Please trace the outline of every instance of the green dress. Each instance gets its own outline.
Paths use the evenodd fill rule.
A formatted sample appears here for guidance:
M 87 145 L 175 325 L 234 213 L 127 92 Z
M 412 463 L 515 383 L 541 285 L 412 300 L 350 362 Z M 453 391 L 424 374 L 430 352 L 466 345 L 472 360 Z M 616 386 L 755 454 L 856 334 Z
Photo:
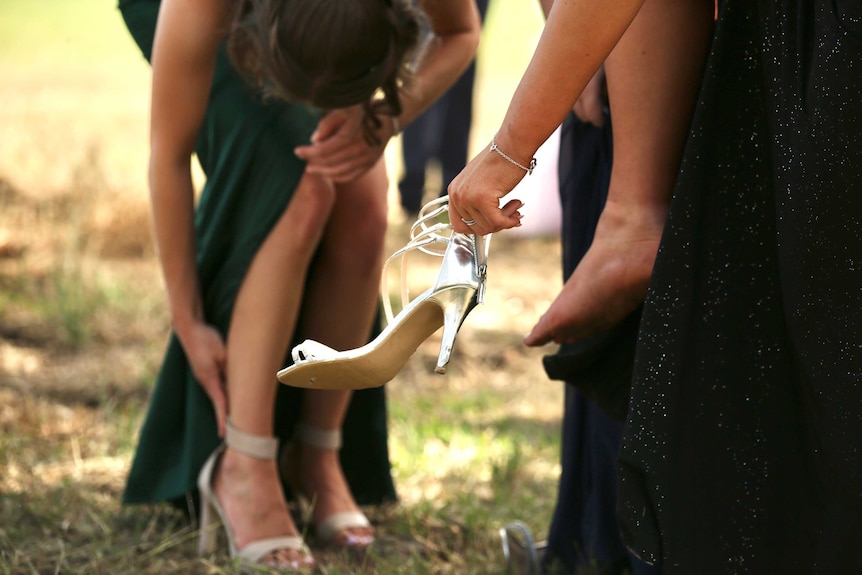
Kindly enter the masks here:
M 290 201 L 305 166 L 293 153 L 294 146 L 308 142 L 319 117 L 308 107 L 280 102 L 264 104 L 233 70 L 222 47 L 219 53 L 207 111 L 196 144 L 196 152 L 207 178 L 195 215 L 198 265 L 206 319 L 226 335 L 235 299 L 250 262 Z M 206 394 L 195 380 L 176 335 L 172 334 L 150 403 L 123 498 L 124 503 L 151 503 L 167 501 L 183 505 L 189 495 L 194 495 L 197 475 L 207 457 L 219 444 L 214 411 Z M 346 416 L 343 432 L 344 442 L 341 454 L 344 471 L 358 504 L 371 504 L 396 499 L 388 455 L 385 393 L 382 388 L 355 393 Z M 127 27 L 145 56 L 149 61 L 160 0 L 119 0 L 119 6 Z M 289 440 L 298 415 L 303 391 L 279 385 L 275 411 L 276 432 L 282 442 Z

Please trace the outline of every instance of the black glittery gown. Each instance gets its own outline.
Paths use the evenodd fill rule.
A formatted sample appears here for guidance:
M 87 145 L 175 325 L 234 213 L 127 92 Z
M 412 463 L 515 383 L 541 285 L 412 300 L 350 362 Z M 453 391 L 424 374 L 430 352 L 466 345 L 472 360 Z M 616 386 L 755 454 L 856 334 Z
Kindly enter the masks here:
M 631 402 L 620 465 L 620 512 L 626 544 L 643 559 L 663 565 L 663 574 L 854 575 L 862 573 L 862 3 L 858 0 L 728 0 L 721 5 L 716 34 L 642 321 Z

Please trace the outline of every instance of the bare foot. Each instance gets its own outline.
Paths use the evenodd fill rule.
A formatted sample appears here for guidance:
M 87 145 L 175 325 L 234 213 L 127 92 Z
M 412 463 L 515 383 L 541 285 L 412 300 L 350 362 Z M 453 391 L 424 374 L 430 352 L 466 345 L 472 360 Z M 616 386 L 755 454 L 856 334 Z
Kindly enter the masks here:
M 303 442 L 299 448 L 296 444 L 291 445 L 285 462 L 288 472 L 288 482 L 297 487 L 304 496 L 313 502 L 313 507 L 311 520 L 315 525 L 319 525 L 328 518 L 338 513 L 351 512 L 360 512 L 344 476 L 336 450 L 318 448 Z M 336 548 L 363 549 L 374 541 L 374 529 L 370 526 L 364 527 L 351 527 L 338 532 L 326 543 Z
M 270 460 L 262 460 L 240 453 L 228 448 L 221 459 L 214 483 L 215 494 L 227 517 L 236 547 L 240 550 L 252 542 L 274 537 L 299 536 L 298 532 L 291 518 L 283 494 L 276 463 Z M 293 549 L 281 549 L 270 554 L 266 563 L 276 567 L 284 567 L 292 569 L 310 569 L 315 564 L 312 555 Z
M 527 346 L 541 346 L 550 342 L 571 343 L 613 327 L 639 306 L 644 300 L 666 216 L 666 210 L 663 206 L 655 209 L 626 210 L 609 202 L 600 218 L 593 243 L 559 294 L 525 339 Z

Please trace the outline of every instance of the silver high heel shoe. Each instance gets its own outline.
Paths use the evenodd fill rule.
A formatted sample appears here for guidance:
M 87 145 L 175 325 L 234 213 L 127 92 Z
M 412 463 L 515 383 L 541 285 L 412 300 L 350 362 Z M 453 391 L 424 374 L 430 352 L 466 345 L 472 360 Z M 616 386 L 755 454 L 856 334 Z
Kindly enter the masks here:
M 442 340 L 435 371 L 442 374 L 446 371 L 457 334 L 467 314 L 477 305 L 483 301 L 486 283 L 488 236 L 455 233 L 448 219 L 448 197 L 444 196 L 425 204 L 411 230 L 411 239 L 406 246 L 394 253 L 385 264 L 381 288 L 384 310 L 389 324 L 370 344 L 352 350 L 337 351 L 313 340 L 307 340 L 292 349 L 293 365 L 279 371 L 277 377 L 280 382 L 291 386 L 316 389 L 364 389 L 382 386 L 396 375 L 421 343 L 442 327 Z M 428 255 L 442 256 L 443 260 L 435 285 L 410 302 L 405 274 L 407 255 L 417 250 Z M 386 281 L 388 265 L 397 258 L 402 258 L 401 296 L 403 308 L 394 318 Z M 445 250 L 440 250 L 440 244 L 445 244 Z

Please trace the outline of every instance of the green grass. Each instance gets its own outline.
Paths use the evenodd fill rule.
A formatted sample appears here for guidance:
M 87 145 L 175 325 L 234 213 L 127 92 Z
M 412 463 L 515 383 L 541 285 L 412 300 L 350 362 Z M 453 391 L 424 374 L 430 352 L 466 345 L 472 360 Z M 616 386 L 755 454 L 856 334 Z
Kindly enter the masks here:
M 237 573 L 223 553 L 209 558 L 197 558 L 194 553 L 195 533 L 180 514 L 164 506 L 121 508 L 118 501 L 142 406 L 133 402 L 117 403 L 101 396 L 96 407 L 64 406 L 19 396 L 23 408 L 0 431 L 0 467 L 4 474 L 0 511 L 0 573 L 130 574 L 135 573 Z M 391 391 L 391 455 L 402 504 L 372 511 L 384 547 L 362 567 L 336 556 L 318 555 L 328 566 L 328 573 L 454 573 L 497 574 L 502 567 L 496 531 L 503 522 L 517 517 L 539 526 L 548 518 L 554 481 L 552 475 L 531 473 L 527 462 L 539 459 L 552 462 L 557 449 L 554 424 L 483 416 L 469 398 L 455 402 L 444 388 L 412 402 Z M 492 404 L 501 402 L 500 394 L 487 393 Z
M 183 574 L 239 573 L 224 552 L 201 559 L 194 554 L 196 533 L 181 514 L 164 506 L 122 507 L 119 501 L 153 376 L 162 352 L 164 319 L 139 336 L 123 331 L 111 337 L 90 337 L 70 353 L 58 335 L 48 336 L 36 346 L 45 352 L 43 368 L 21 383 L 0 371 L 0 574 Z M 362 566 L 325 552 L 316 555 L 329 574 L 499 574 L 503 568 L 497 529 L 507 521 L 521 518 L 542 534 L 550 516 L 556 484 L 560 402 L 559 385 L 542 378 L 537 355 L 519 347 L 497 357 L 498 350 L 515 342 L 521 329 L 510 319 L 514 332 L 481 331 L 482 315 L 465 324 L 449 374 L 443 378 L 429 369 L 436 352 L 434 340 L 424 344 L 389 388 L 390 454 L 400 503 L 371 510 L 382 546 Z M 535 277 L 536 251 L 548 253 L 547 265 L 556 265 L 557 256 L 543 244 L 502 242 L 496 262 L 498 270 L 518 268 Z M 120 317 L 133 324 L 144 321 L 154 312 L 145 298 L 111 297 L 103 299 L 101 314 Z M 505 315 L 504 304 L 525 288 L 518 279 L 512 284 L 499 283 L 488 303 L 474 313 Z M 131 379 L 123 368 L 103 358 L 116 349 L 133 350 L 148 375 Z M 9 325 L 7 315 L 39 301 L 39 291 L 22 289 L 0 317 L 0 331 Z M 34 328 L 56 335 L 60 318 L 33 315 Z M 76 360 L 90 356 L 100 363 L 95 380 L 75 367 Z M 113 289 L 134 293 L 136 287 L 121 277 L 113 277 Z M 65 379 L 47 380 L 58 367 Z M 157 274 L 153 260 L 138 262 Z M 67 387 L 81 385 L 77 393 L 69 396 Z M 70 275 L 67 282 L 81 281 L 81 276 Z M 115 263 L 103 261 L 102 272 Z M 163 304 L 155 314 L 164 318 Z

